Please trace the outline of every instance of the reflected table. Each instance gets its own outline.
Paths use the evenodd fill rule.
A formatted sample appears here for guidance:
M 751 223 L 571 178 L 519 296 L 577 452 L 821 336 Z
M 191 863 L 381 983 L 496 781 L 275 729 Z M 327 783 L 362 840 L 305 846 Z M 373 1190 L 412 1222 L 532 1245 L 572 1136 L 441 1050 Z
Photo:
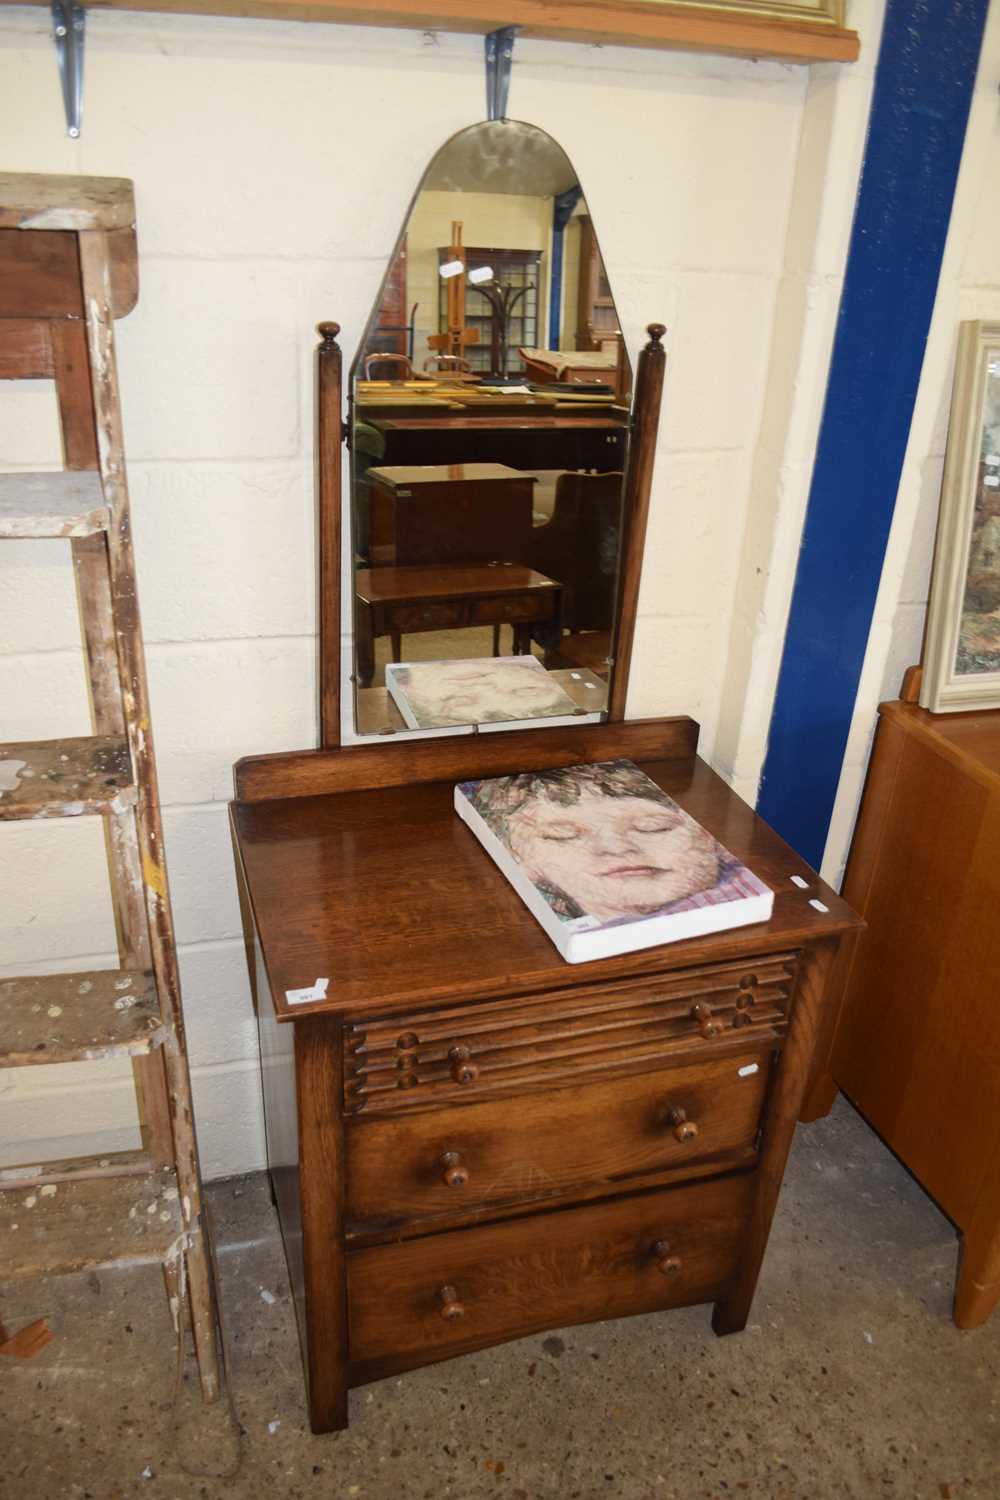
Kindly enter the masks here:
M 370 687 L 374 674 L 374 640 L 381 635 L 390 634 L 394 661 L 402 661 L 402 635 L 408 633 L 493 625 L 493 656 L 499 655 L 499 625 L 509 623 L 514 629 L 514 654 L 523 654 L 530 649 L 530 627 L 541 622 L 560 626 L 562 589 L 560 583 L 528 567 L 510 562 L 472 566 L 386 567 L 358 570 L 355 575 L 355 611 L 358 684 L 363 688 Z
M 583 414 L 571 409 L 552 415 L 459 415 L 455 413 L 393 416 L 371 422 L 385 439 L 385 462 L 392 465 L 470 462 L 487 454 L 491 460 L 521 469 L 614 470 L 623 469 L 628 415 L 619 408 L 612 411 L 588 407 Z

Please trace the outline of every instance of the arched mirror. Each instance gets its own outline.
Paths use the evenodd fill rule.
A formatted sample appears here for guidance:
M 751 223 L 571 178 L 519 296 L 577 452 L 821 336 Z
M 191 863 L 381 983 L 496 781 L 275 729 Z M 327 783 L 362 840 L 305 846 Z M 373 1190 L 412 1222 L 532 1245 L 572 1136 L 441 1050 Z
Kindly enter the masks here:
M 597 234 L 573 166 L 554 139 L 523 122 L 492 121 L 463 130 L 437 152 L 415 195 L 350 371 L 347 442 L 351 503 L 348 537 L 354 727 L 357 734 L 441 735 L 597 721 L 607 715 L 621 608 L 627 481 L 634 432 L 632 372 Z

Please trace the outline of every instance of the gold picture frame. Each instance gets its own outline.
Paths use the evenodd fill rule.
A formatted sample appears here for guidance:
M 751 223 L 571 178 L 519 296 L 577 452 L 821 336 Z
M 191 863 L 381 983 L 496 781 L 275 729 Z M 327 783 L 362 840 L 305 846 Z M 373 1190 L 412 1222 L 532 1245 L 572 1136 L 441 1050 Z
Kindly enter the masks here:
M 926 633 L 920 704 L 935 713 L 1000 707 L 1000 322 L 964 321 L 960 329 Z
M 663 3 L 704 10 L 736 11 L 758 15 L 773 20 L 790 20 L 845 27 L 846 0 L 647 0 L 647 3 Z

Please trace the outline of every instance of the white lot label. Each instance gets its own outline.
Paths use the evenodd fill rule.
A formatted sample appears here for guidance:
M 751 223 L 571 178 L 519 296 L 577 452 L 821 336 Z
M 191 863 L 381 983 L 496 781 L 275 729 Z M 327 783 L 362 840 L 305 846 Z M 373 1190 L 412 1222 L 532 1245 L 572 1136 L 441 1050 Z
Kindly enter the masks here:
M 759 1066 L 756 1062 L 739 1068 L 738 1072 L 738 1076 L 743 1077 L 751 1076 L 759 1071 Z
M 285 997 L 288 1004 L 302 1004 L 325 999 L 329 982 L 329 978 L 317 978 L 313 985 L 293 990 L 286 990 Z

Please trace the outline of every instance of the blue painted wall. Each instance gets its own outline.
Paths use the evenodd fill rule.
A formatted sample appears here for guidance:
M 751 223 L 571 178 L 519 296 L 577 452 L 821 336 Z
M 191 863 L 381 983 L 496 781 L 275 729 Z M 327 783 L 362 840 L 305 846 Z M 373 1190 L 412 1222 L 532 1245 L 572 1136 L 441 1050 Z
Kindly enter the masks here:
M 822 859 L 848 737 L 899 483 L 957 179 L 989 0 L 889 0 L 877 68 L 867 142 L 811 489 L 758 804 L 759 812 L 814 866 Z

